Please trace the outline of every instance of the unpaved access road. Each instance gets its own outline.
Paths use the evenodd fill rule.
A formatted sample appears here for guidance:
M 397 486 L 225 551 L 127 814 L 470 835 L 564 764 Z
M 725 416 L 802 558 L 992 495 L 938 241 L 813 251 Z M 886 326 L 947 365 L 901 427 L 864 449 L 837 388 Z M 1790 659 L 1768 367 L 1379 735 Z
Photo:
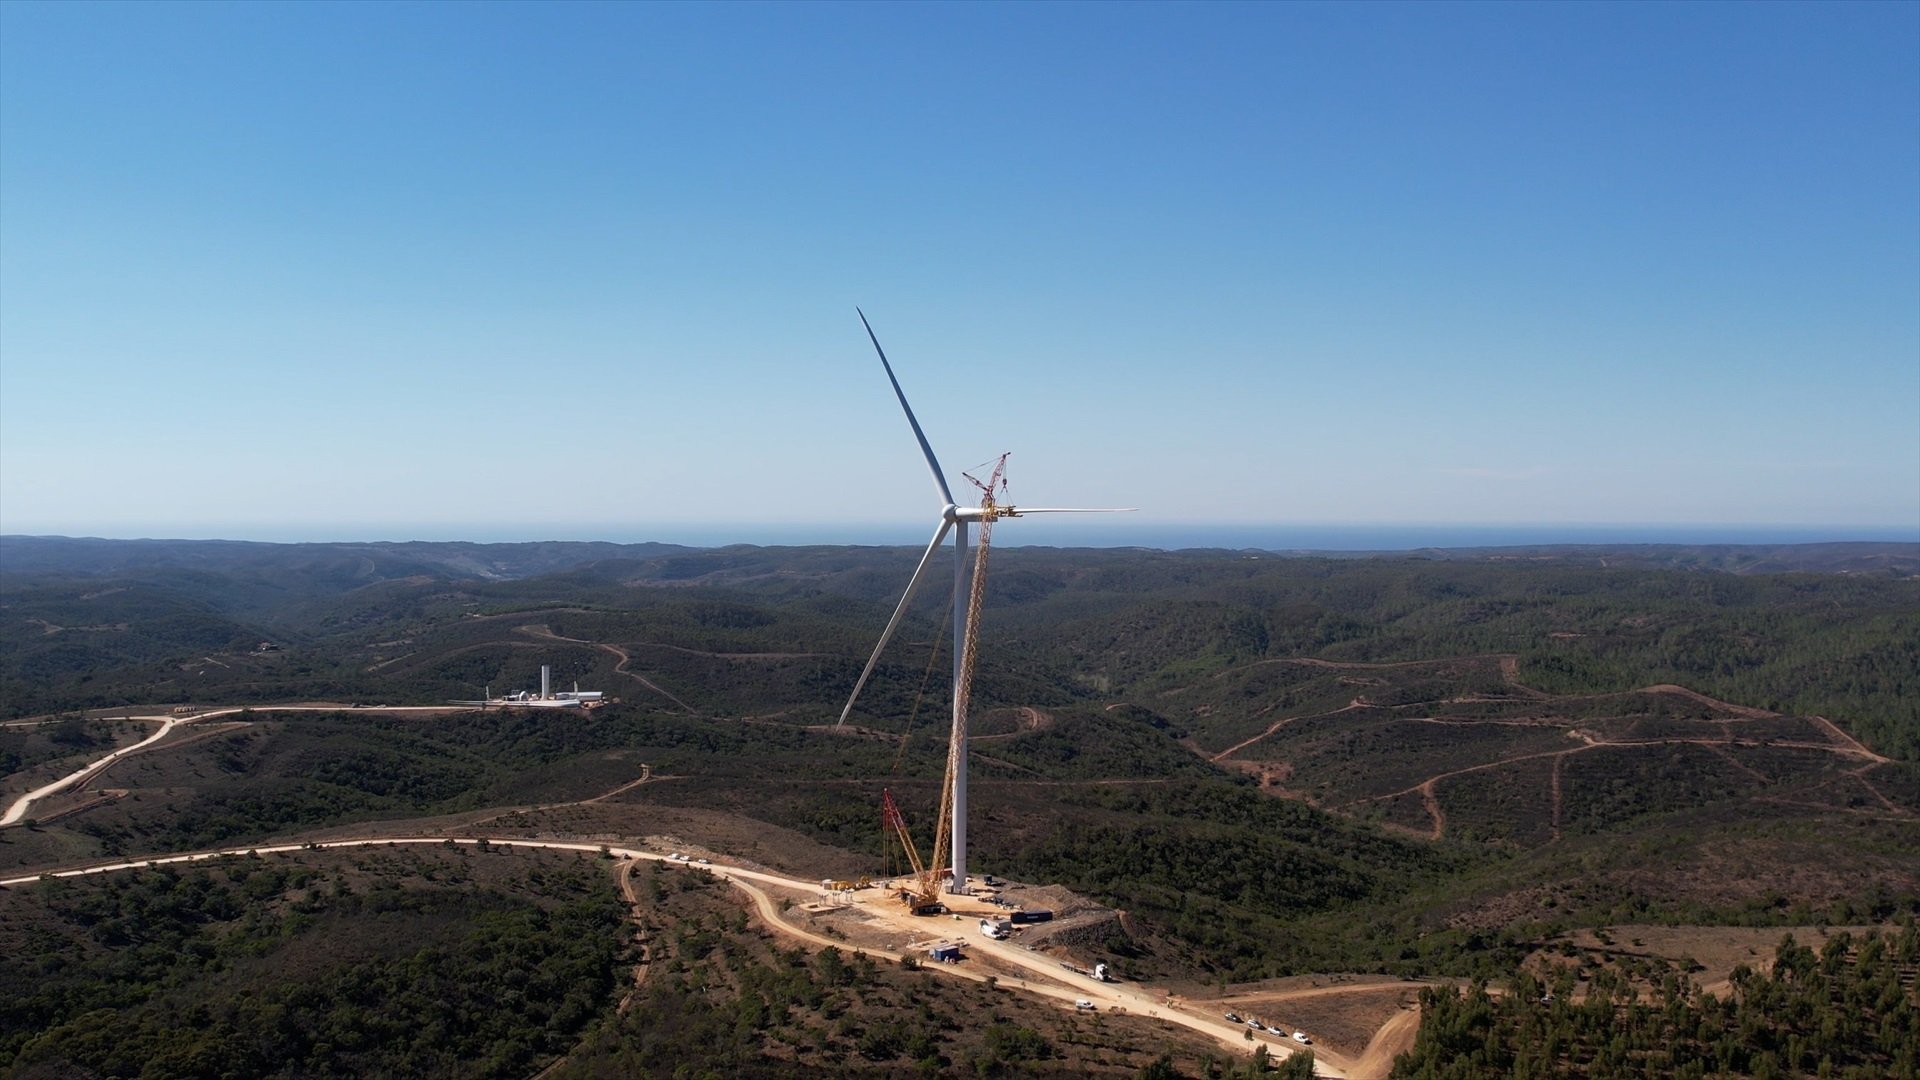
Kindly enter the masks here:
M 28 792 L 14 801 L 0 817 L 0 827 L 16 825 L 24 820 L 33 803 L 82 784 L 118 761 L 153 747 L 161 742 L 177 728 L 219 717 L 249 712 L 255 715 L 282 712 L 320 712 L 353 711 L 367 713 L 437 713 L 457 710 L 446 706 L 400 706 L 358 707 L 347 705 L 316 704 L 291 706 L 243 706 L 221 707 L 185 716 L 168 715 L 124 716 L 128 720 L 160 723 L 160 728 L 145 740 L 111 752 L 66 776 Z
M 822 892 L 818 882 L 798 880 L 762 871 L 723 865 L 686 866 L 665 854 L 627 847 L 580 842 L 440 836 L 372 837 L 257 846 L 155 856 L 0 880 L 0 888 L 28 887 L 50 878 L 73 878 L 136 869 L 305 850 L 404 845 L 486 846 L 490 849 L 547 849 L 606 855 L 625 860 L 644 859 L 711 873 L 741 889 L 752 901 L 760 918 L 779 933 L 820 947 L 857 948 L 869 955 L 898 961 L 902 954 L 886 949 L 862 948 L 791 923 L 766 889 L 775 888 L 816 895 Z M 1168 1006 L 1165 994 L 1143 986 L 1082 980 L 1066 981 L 1056 960 L 1009 943 L 978 937 L 967 940 L 967 948 L 1027 974 L 1025 978 L 1005 979 L 963 965 L 928 963 L 925 970 L 983 982 L 991 978 L 999 985 L 1073 1006 L 1080 1000 L 1181 1026 L 1211 1038 L 1233 1053 L 1249 1053 L 1252 1047 L 1243 1028 L 1213 1017 Z M 1344 1078 L 1349 1073 L 1332 1061 L 1316 1060 L 1317 1075 Z M 1283 1057 L 1294 1051 L 1288 1045 L 1266 1042 L 1270 1053 Z

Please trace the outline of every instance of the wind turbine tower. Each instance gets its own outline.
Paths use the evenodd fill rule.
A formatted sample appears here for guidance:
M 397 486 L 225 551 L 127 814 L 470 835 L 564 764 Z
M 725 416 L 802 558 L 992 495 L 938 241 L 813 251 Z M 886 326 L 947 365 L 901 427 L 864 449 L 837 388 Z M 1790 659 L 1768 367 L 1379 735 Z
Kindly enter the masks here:
M 951 876 L 948 892 L 964 895 L 968 892 L 966 862 L 968 703 L 973 652 L 969 636 L 969 599 L 968 524 L 979 523 L 984 540 L 996 520 L 1038 513 L 1101 513 L 1115 510 L 1084 508 L 1020 508 L 996 503 L 993 490 L 1001 475 L 998 466 L 987 484 L 975 483 L 982 495 L 979 506 L 960 506 L 955 501 L 940 466 L 864 313 L 857 310 L 921 450 L 941 501 L 940 518 L 936 530 L 852 692 L 838 722 L 844 725 L 883 651 L 900 624 L 913 596 L 950 531 L 955 538 L 952 607 L 953 663 L 951 728 L 948 757 L 948 784 L 936 833 L 934 868 L 939 869 L 943 835 L 951 813 Z

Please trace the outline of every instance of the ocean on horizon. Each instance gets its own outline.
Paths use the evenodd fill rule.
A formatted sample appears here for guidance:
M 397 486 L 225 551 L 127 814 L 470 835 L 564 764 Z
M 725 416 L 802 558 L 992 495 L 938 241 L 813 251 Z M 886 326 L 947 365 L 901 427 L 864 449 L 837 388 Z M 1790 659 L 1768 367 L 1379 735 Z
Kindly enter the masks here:
M 1759 545 L 1843 542 L 1920 542 L 1920 527 L 1779 525 L 1585 525 L 1161 524 L 1035 517 L 999 523 L 994 532 L 995 546 L 1138 547 L 1171 550 L 1203 548 L 1280 551 L 1399 551 L 1432 548 L 1522 547 L 1528 546 L 1662 544 L 1693 545 Z M 889 523 L 868 525 L 826 524 L 811 525 L 687 524 L 569 529 L 553 539 L 596 539 L 622 543 L 659 542 L 708 547 L 747 544 L 766 546 L 837 545 L 924 546 L 931 537 L 932 522 L 925 527 Z
M 1409 550 L 1570 545 L 1766 545 L 1853 542 L 1920 543 L 1920 523 L 1910 526 L 1643 524 L 1175 524 L 1075 516 L 1021 518 L 996 525 L 995 546 L 1259 550 L 1281 552 L 1388 552 Z M 935 522 L 915 523 L 581 523 L 516 521 L 512 523 L 342 523 L 333 525 L 267 526 L 233 523 L 195 528 L 139 527 L 97 531 L 17 530 L 16 535 L 110 535 L 118 538 L 209 539 L 277 543 L 456 542 L 495 543 L 570 541 L 630 544 L 654 542 L 694 547 L 855 545 L 922 547 L 930 540 Z

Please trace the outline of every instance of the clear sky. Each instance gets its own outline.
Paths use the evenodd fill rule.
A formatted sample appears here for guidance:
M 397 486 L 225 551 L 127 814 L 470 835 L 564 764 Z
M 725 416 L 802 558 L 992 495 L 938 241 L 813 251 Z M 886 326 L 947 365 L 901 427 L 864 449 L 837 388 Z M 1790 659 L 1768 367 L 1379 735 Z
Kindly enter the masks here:
M 1009 449 L 1015 503 L 1142 506 L 1133 523 L 1793 525 L 1850 536 L 1863 527 L 1920 538 L 1920 4 L 1850 4 L 48 4 L 0 3 L 0 532 L 286 538 L 770 536 L 766 524 L 890 540 L 932 529 L 933 491 L 853 310 L 865 308 L 950 475 Z

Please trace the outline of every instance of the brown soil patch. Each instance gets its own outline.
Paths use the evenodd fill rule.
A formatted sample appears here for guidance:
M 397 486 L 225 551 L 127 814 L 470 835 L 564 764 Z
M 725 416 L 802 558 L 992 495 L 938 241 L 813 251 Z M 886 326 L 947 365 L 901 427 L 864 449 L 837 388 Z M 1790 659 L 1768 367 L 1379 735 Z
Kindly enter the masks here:
M 814 879 L 825 877 L 855 877 L 873 870 L 870 859 L 820 844 L 802 833 L 720 811 L 623 802 L 618 795 L 603 801 L 509 812 L 475 827 L 475 832 L 493 836 L 577 840 L 615 844 L 636 844 L 663 851 L 681 851 L 711 858 L 724 851 L 731 863 Z M 395 823 L 403 831 L 417 831 L 427 823 Z M 347 831 L 364 831 L 365 826 L 351 826 Z M 450 822 L 440 821 L 432 827 L 445 828 Z M 666 777 L 653 782 L 670 782 Z
M 1298 993 L 1269 1000 L 1251 999 L 1243 1003 L 1240 1013 L 1260 1016 L 1265 1022 L 1291 1031 L 1304 1030 L 1314 1039 L 1314 1044 L 1353 1058 L 1363 1053 L 1380 1027 L 1397 1014 L 1411 1007 L 1417 1008 L 1421 984 L 1396 983 L 1380 988 L 1330 986 L 1317 993 Z
M 1410 1046 L 1419 1023 L 1418 1002 L 1420 991 L 1431 984 L 1370 975 L 1323 975 L 1291 977 L 1238 986 L 1221 996 L 1196 994 L 1187 1004 L 1219 1016 L 1228 1011 L 1284 1029 L 1289 1035 L 1296 1030 L 1307 1032 L 1317 1057 L 1353 1080 L 1383 1080 L 1389 1074 L 1393 1056 Z M 1270 1042 L 1281 1041 L 1268 1034 L 1261 1037 Z

